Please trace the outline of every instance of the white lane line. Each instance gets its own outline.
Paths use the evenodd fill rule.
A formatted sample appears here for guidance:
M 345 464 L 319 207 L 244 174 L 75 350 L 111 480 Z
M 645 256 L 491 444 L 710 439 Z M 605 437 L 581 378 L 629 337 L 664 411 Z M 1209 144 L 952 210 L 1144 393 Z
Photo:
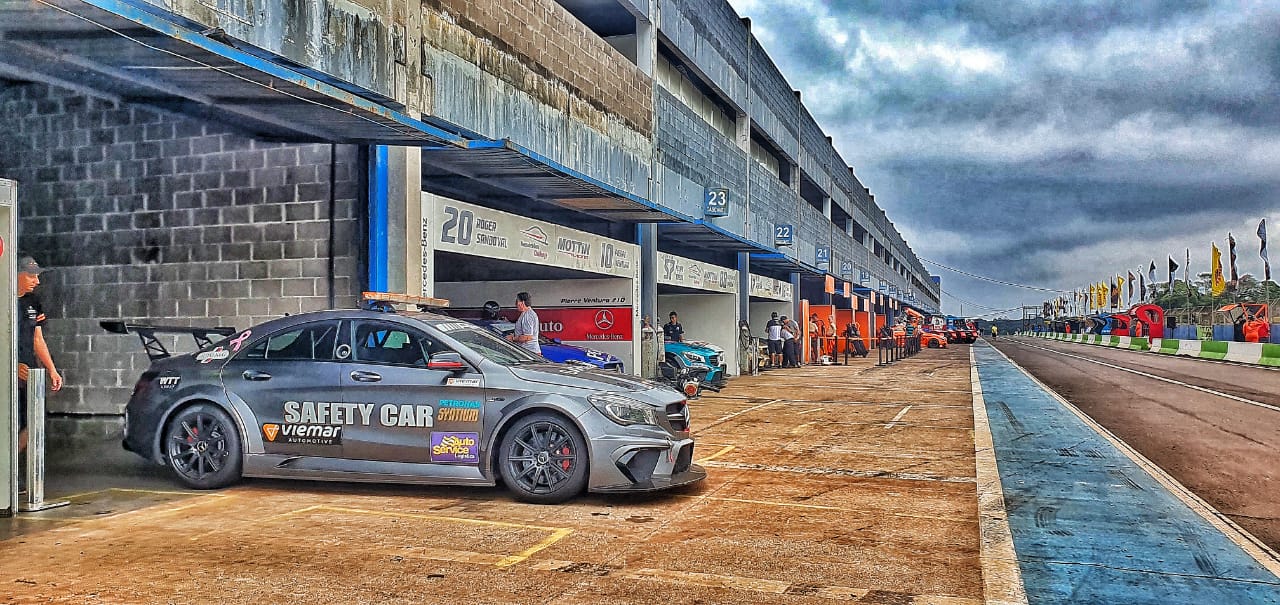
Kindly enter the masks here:
M 1168 378 L 1124 367 L 1069 353 L 1059 351 L 1036 345 L 1025 343 L 1018 343 L 1025 346 L 1076 359 L 1168 383 L 1188 388 L 1209 394 L 1233 400 L 1273 411 L 1280 412 L 1280 407 L 1229 394 Z
M 976 480 L 980 533 L 980 562 L 983 579 L 985 603 L 1027 604 L 1028 599 L 1020 570 L 1008 520 L 999 473 L 975 356 L 971 346 L 970 353 L 972 404 L 974 418 L 974 440 L 976 464 Z
M 744 414 L 772 405 L 784 401 L 780 399 L 775 399 L 728 415 L 701 427 L 703 428 L 693 432 L 694 435 Z
M 817 411 L 823 410 L 826 408 L 819 407 L 799 412 L 798 414 L 803 415 Z
M 896 423 L 902 419 L 911 408 L 911 405 L 907 405 L 888 423 L 883 427 L 886 429 L 890 429 L 894 427 Z
M 991 347 L 1011 364 L 1111 444 L 1191 509 L 1198 514 L 1275 576 L 1280 577 L 1280 555 L 1178 481 L 1139 452 L 1090 417 L 997 348 Z

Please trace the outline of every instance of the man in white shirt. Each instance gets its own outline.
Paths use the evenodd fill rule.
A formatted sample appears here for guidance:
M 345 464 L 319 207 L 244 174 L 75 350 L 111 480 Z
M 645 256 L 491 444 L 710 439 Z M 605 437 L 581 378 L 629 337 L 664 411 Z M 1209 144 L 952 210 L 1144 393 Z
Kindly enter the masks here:
M 537 355 L 541 355 L 539 339 L 539 318 L 531 306 L 531 295 L 527 292 L 518 292 L 516 300 L 516 307 L 521 312 L 515 324 L 514 332 L 506 338 Z
M 768 348 L 770 359 L 770 367 L 781 367 L 783 360 L 783 346 L 782 325 L 777 312 L 773 312 L 767 326 L 767 334 Z

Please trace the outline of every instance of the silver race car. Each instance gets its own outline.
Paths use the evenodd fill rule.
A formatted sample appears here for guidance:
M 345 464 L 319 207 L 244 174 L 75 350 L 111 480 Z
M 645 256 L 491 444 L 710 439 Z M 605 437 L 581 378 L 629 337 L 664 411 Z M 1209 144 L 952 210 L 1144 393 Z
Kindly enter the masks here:
M 492 486 L 501 481 L 520 501 L 559 503 L 586 490 L 594 492 L 633 492 L 665 489 L 704 480 L 706 471 L 692 463 L 694 443 L 689 431 L 689 409 L 683 395 L 666 386 L 580 365 L 556 365 L 470 323 L 428 312 L 396 312 L 387 310 L 338 310 L 287 316 L 238 332 L 222 329 L 225 339 L 214 343 L 219 331 L 103 322 L 110 331 L 138 333 L 154 361 L 137 383 L 126 410 L 124 448 L 170 468 L 181 483 L 198 489 L 225 487 L 243 476 L 324 480 Z M 205 345 L 195 353 L 170 357 L 156 333 L 189 332 Z

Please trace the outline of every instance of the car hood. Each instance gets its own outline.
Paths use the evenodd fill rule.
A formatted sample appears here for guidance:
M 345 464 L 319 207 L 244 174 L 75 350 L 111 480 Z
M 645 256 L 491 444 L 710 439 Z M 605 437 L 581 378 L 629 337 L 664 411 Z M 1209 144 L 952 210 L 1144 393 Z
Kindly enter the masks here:
M 579 364 L 548 364 L 523 365 L 511 367 L 510 371 L 517 377 L 530 382 L 600 391 L 645 391 L 662 387 L 660 383 Z
M 540 348 L 544 350 L 559 350 L 565 352 L 580 354 L 581 356 L 605 362 L 614 362 L 619 360 L 616 356 L 600 351 L 583 347 L 561 343 L 545 344 L 540 344 Z
M 700 355 L 709 357 L 718 354 L 715 350 L 709 347 L 698 346 L 687 343 L 668 342 L 664 344 L 666 352 L 673 353 L 682 353 L 686 351 L 693 352 Z

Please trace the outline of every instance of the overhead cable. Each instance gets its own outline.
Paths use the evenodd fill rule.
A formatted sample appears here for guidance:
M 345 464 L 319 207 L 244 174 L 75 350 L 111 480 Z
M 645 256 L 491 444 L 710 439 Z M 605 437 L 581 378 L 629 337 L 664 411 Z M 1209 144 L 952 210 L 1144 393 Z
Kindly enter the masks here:
M 1006 281 L 975 274 L 948 266 L 922 257 L 916 257 L 920 260 L 950 271 L 976 279 L 1009 286 L 1040 291 L 1059 293 L 1066 293 L 1071 291 L 1066 290 L 1029 285 Z

